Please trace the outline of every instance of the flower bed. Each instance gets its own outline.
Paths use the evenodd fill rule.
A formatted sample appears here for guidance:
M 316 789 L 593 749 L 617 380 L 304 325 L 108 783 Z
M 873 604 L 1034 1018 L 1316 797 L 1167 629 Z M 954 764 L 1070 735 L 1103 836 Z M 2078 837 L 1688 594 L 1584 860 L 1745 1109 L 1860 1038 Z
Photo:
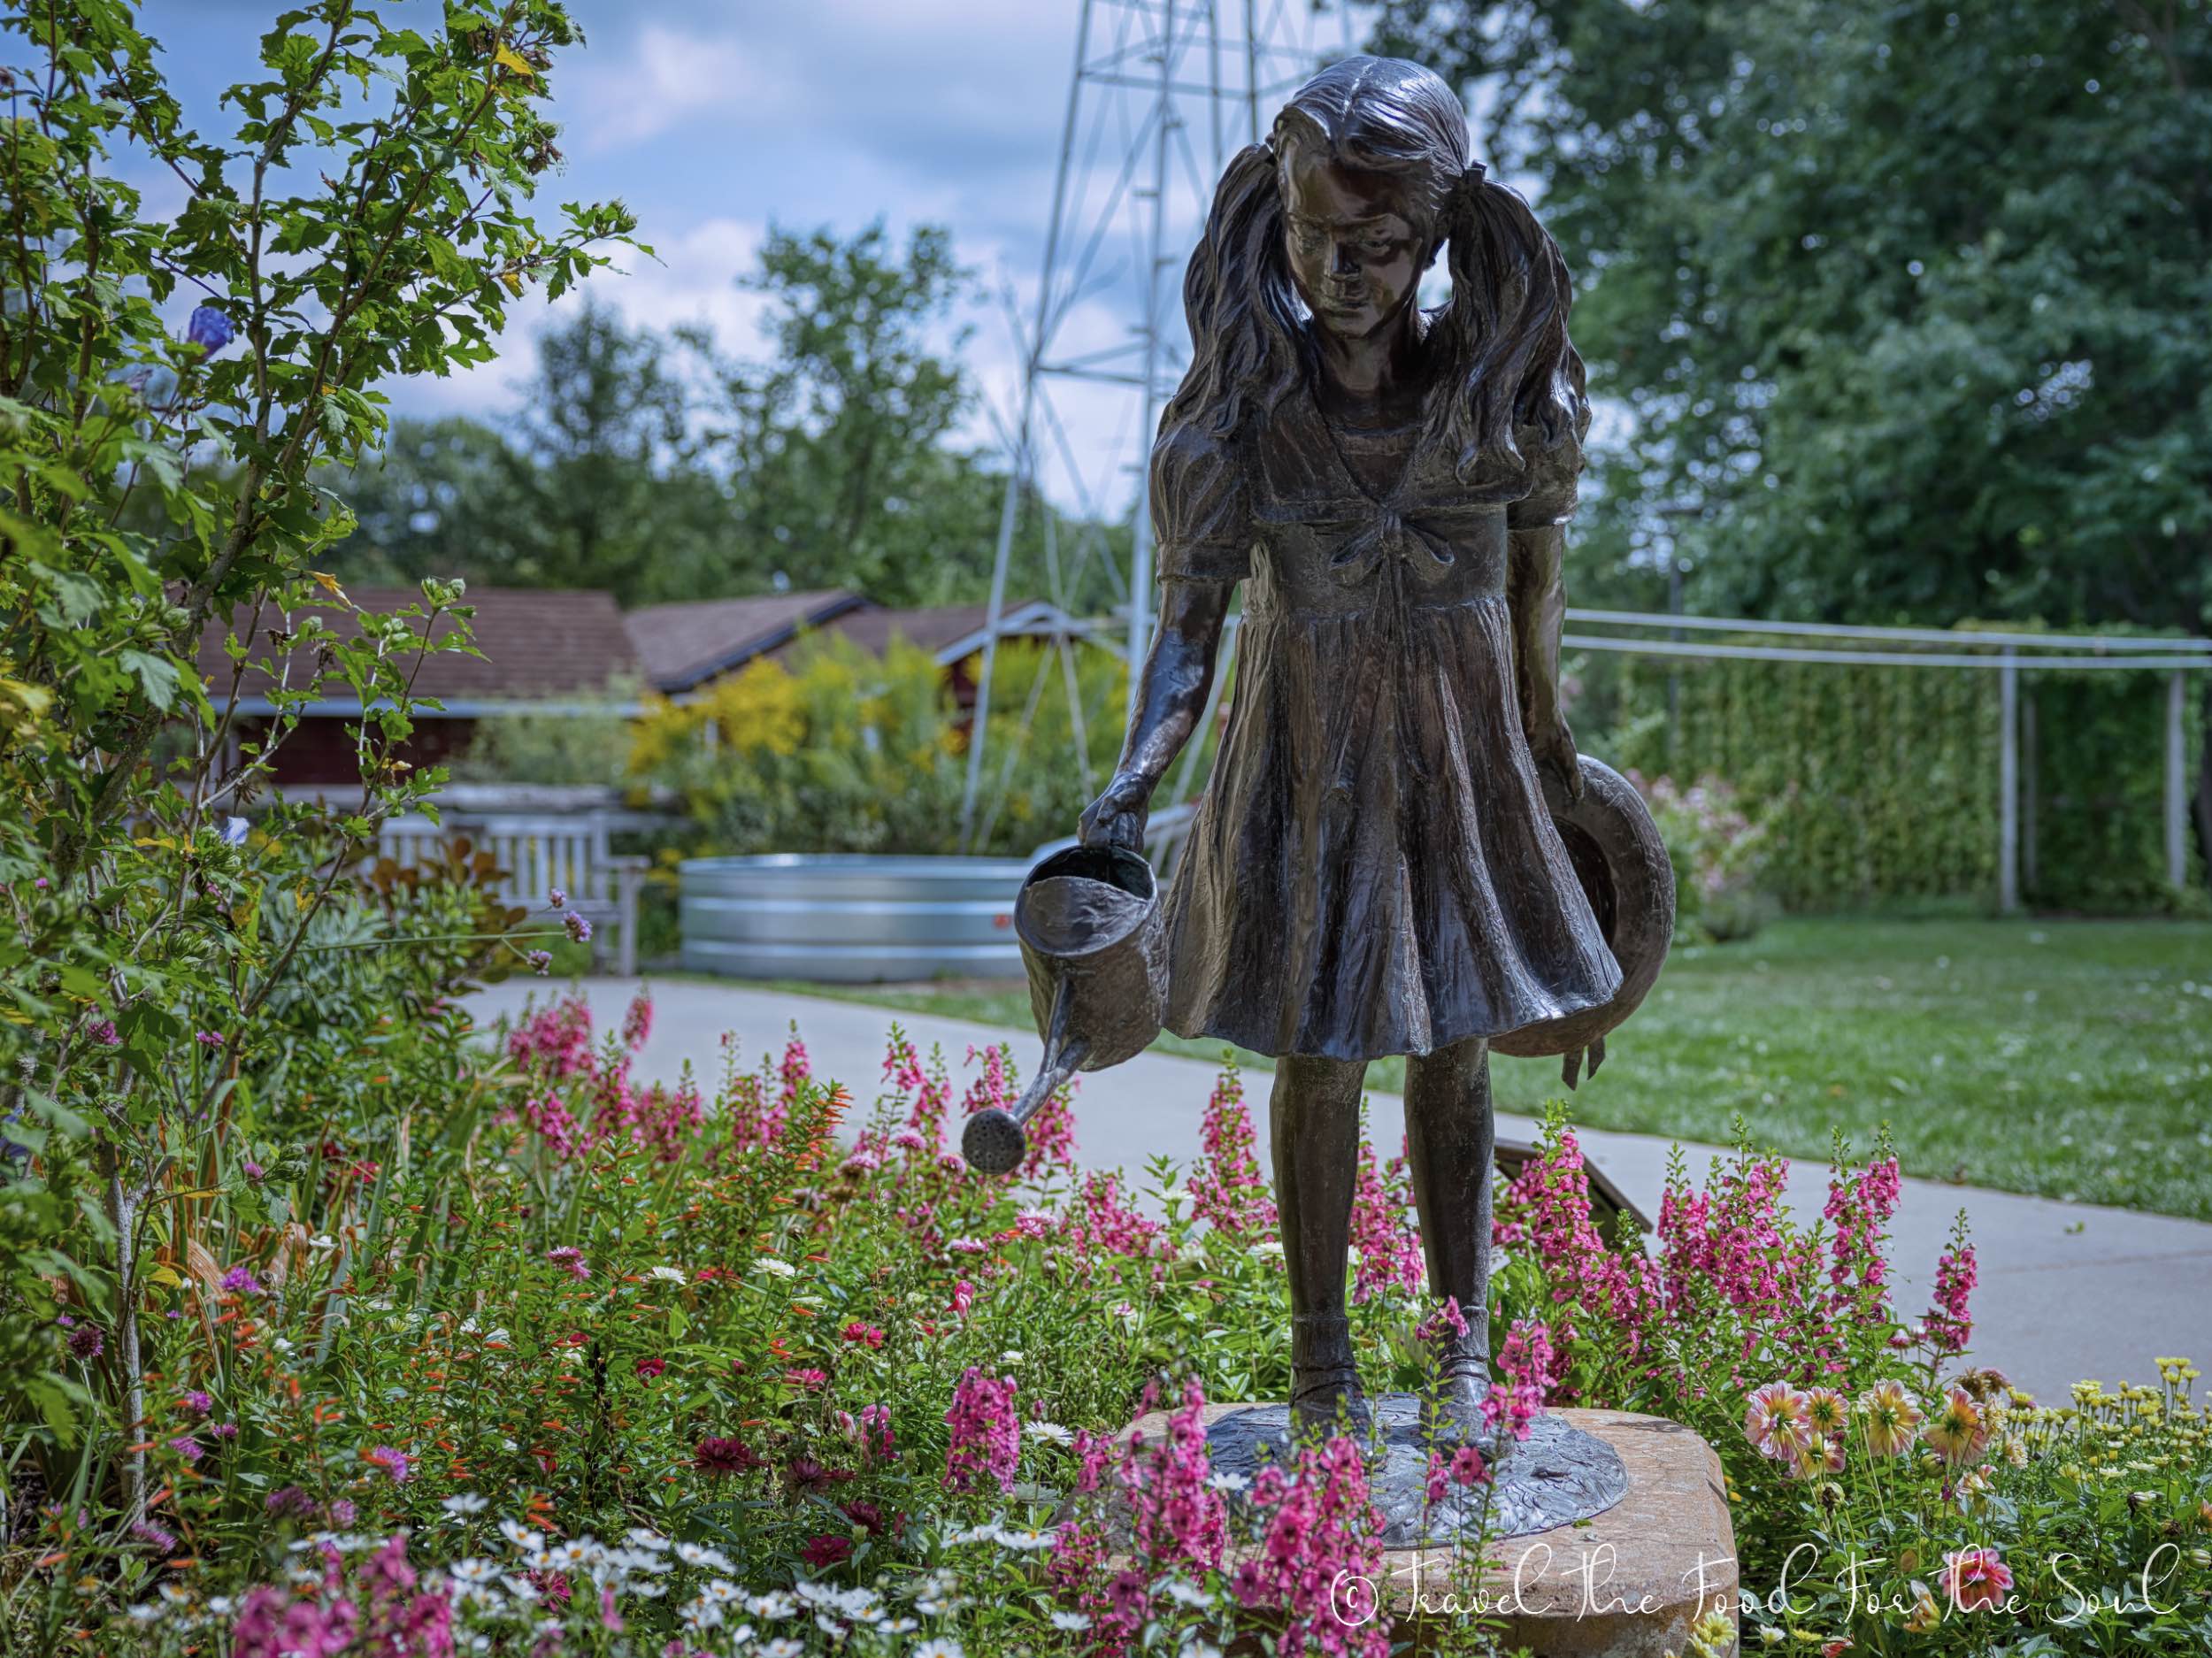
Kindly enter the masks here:
M 1028 1164 L 1003 1180 L 972 1175 L 947 1148 L 957 1117 L 1017 1086 L 1005 1052 L 972 1053 L 966 1087 L 895 1029 L 872 1109 L 812 1077 L 802 1041 L 709 1087 L 642 1086 L 631 1074 L 651 1004 L 599 1041 L 574 1000 L 536 1011 L 497 1050 L 445 1048 L 461 1079 L 337 1159 L 226 1186 L 233 1253 L 155 1294 L 146 1442 L 159 1493 L 142 1515 L 55 1501 L 17 1527 L 6 1596 L 12 1631 L 111 1654 L 574 1653 L 1171 1651 L 1221 1646 L 1256 1620 L 1292 1651 L 1386 1653 L 1389 1616 L 1349 1620 L 1327 1585 L 1379 1553 L 1358 1446 L 1335 1441 L 1230 1504 L 1204 1466 L 1194 1413 L 1206 1398 L 1280 1397 L 1287 1382 L 1281 1252 L 1234 1071 L 1208 1101 L 1202 1163 L 1147 1170 L 1152 1214 L 1116 1175 L 1077 1172 L 1066 1101 L 1037 1120 Z M 1889 1304 L 1884 1225 L 1898 1194 L 1893 1159 L 1838 1168 L 1822 1222 L 1800 1230 L 1778 1208 L 1783 1164 L 1747 1152 L 1701 1189 L 1677 1174 L 1651 1259 L 1612 1250 L 1596 1234 L 1573 1132 L 1561 1122 L 1498 1204 L 1499 1416 L 1571 1401 L 1653 1411 L 1691 1423 L 1721 1452 L 1743 1557 L 1746 1635 L 1836 1651 L 1980 1651 L 2032 1632 L 2046 1650 L 2202 1650 L 2212 1455 L 2178 1362 L 2154 1389 L 2034 1409 L 1991 1370 L 1964 1365 L 1974 1256 L 1962 1238 L 1947 1256 L 1936 1306 L 1909 1324 Z M 1425 1301 L 1401 1162 L 1363 1150 L 1354 1306 L 1371 1387 L 1420 1385 L 1423 1325 L 1456 1313 Z M 1138 1454 L 1113 1432 L 1159 1400 L 1179 1410 L 1166 1444 Z M 52 1332 L 96 1386 L 103 1331 L 79 1318 Z M 1437 1460 L 1432 1501 L 1487 1478 L 1479 1459 Z M 1115 1504 L 1134 1543 L 1125 1557 L 1106 1523 Z

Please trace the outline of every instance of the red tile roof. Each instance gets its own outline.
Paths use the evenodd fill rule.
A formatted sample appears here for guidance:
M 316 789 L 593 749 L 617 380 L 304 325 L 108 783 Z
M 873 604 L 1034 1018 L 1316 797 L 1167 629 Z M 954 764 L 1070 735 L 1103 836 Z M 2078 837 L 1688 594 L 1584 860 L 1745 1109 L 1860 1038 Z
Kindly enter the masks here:
M 638 656 L 612 595 L 603 591 L 470 588 L 464 602 L 477 610 L 471 625 L 480 657 L 455 650 L 427 653 L 415 680 L 417 693 L 448 702 L 525 702 L 600 695 L 614 682 L 642 679 Z M 283 625 L 284 617 L 271 610 L 257 618 L 242 607 L 227 625 L 212 622 L 201 637 L 197 665 L 219 704 L 229 695 L 234 669 L 224 648 L 226 632 L 235 628 L 253 661 L 274 656 L 266 633 Z M 422 602 L 418 588 L 348 588 L 347 595 L 362 611 L 387 614 Z M 358 633 L 348 609 L 334 600 L 300 611 L 319 615 L 341 633 Z M 272 681 L 258 670 L 248 670 L 238 685 L 241 696 L 265 697 Z M 297 652 L 288 678 L 296 687 L 310 682 L 315 669 L 304 652 Z M 350 692 L 326 684 L 326 695 L 350 703 Z M 438 637 L 449 637 L 456 626 L 449 618 L 440 624 Z

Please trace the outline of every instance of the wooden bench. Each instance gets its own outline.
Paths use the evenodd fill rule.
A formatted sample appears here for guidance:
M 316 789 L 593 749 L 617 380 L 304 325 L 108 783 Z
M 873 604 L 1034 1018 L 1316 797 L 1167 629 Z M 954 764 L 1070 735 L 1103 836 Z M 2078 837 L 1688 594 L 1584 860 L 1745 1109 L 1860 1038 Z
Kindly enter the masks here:
M 610 926 L 617 933 L 616 971 L 626 978 L 636 972 L 639 889 L 648 858 L 611 852 L 609 822 L 601 814 L 484 813 L 445 810 L 437 824 L 420 815 L 393 817 L 380 830 L 378 851 L 404 866 L 441 853 L 457 835 L 465 835 L 478 849 L 490 853 L 503 872 L 498 890 L 505 902 L 544 916 L 553 889 L 564 892 L 567 906 L 592 924 L 595 961 Z

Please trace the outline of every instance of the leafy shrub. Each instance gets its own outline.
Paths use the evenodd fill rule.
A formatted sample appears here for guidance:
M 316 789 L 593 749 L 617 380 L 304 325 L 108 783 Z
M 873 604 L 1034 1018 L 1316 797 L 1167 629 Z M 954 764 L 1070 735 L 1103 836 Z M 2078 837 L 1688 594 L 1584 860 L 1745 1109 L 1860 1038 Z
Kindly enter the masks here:
M 1722 942 L 1752 937 L 1770 917 L 1774 902 L 1760 886 L 1770 844 L 1766 826 L 1747 815 L 1733 788 L 1723 779 L 1708 776 L 1686 789 L 1666 776 L 1647 781 L 1632 771 L 1630 778 L 1645 797 L 1669 851 L 1677 879 L 1677 937 L 1686 941 Z

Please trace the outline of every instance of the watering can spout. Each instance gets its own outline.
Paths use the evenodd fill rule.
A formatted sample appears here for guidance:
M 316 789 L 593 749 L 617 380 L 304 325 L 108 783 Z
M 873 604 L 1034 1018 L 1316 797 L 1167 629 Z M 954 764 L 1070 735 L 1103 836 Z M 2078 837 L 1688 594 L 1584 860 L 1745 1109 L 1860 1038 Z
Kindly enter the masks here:
M 1072 995 L 1064 983 L 1056 992 L 1043 1056 L 1039 1069 L 1011 1110 L 991 1106 L 969 1117 L 963 1135 L 963 1154 L 969 1164 L 982 1173 L 999 1174 L 1013 1172 L 1026 1155 L 1025 1124 L 1082 1067 L 1088 1044 L 1070 1038 L 1068 1029 Z
M 1164 1025 L 1166 979 L 1164 938 L 1153 872 L 1140 855 L 1119 848 L 1077 847 L 1048 856 L 1033 868 L 1014 903 L 1014 924 L 1029 979 L 1032 1009 L 1045 1048 L 1037 1071 L 1012 1109 L 987 1109 L 971 1117 L 963 1131 L 962 1151 L 971 1168 L 1002 1175 L 1018 1168 L 1027 1153 L 1024 1125 L 1075 1073 L 1115 1065 L 1148 1047 Z

